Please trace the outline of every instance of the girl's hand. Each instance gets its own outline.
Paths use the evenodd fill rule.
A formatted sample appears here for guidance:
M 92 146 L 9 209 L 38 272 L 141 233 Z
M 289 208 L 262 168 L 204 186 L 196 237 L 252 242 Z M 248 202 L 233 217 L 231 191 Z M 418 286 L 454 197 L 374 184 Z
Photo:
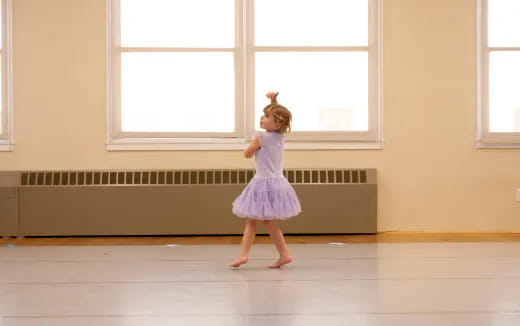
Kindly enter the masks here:
M 277 96 L 278 96 L 279 92 L 268 92 L 266 95 L 268 99 L 272 100 L 276 100 Z
M 279 93 L 277 92 L 269 92 L 266 94 L 267 98 L 271 100 L 271 104 L 277 104 L 277 97 Z

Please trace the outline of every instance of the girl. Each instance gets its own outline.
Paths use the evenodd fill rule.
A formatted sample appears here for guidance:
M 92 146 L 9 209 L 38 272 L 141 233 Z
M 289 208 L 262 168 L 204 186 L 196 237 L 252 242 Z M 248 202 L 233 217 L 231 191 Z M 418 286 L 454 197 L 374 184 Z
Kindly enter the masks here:
M 282 232 L 276 224 L 275 219 L 286 219 L 298 215 L 301 211 L 300 203 L 294 190 L 283 175 L 282 158 L 284 147 L 284 134 L 290 131 L 291 115 L 288 109 L 276 103 L 278 93 L 270 92 L 266 95 L 272 102 L 263 109 L 264 114 L 260 121 L 260 126 L 266 132 L 258 132 L 252 142 L 244 151 L 244 157 L 249 158 L 256 155 L 256 174 L 240 195 L 233 203 L 233 213 L 239 217 L 248 218 L 243 237 L 240 257 L 228 266 L 235 267 L 247 263 L 249 252 L 256 234 L 256 225 L 259 220 L 263 221 L 279 253 L 279 259 L 268 268 L 279 268 L 292 261 Z

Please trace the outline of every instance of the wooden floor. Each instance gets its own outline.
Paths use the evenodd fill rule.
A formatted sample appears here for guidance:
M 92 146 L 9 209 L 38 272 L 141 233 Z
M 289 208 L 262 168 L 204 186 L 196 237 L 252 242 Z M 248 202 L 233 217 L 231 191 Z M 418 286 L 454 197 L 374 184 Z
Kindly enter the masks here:
M 352 243 L 398 243 L 421 242 L 520 242 L 520 233 L 425 233 L 387 232 L 374 235 L 286 235 L 286 241 L 290 244 L 324 244 L 333 242 Z M 35 246 L 82 246 L 113 245 L 117 246 L 128 245 L 155 245 L 178 244 L 240 244 L 242 236 L 145 236 L 143 237 L 62 237 L 56 238 L 50 237 L 28 238 L 0 238 L 0 245 Z M 263 235 L 258 235 L 254 243 L 270 243 L 270 237 Z

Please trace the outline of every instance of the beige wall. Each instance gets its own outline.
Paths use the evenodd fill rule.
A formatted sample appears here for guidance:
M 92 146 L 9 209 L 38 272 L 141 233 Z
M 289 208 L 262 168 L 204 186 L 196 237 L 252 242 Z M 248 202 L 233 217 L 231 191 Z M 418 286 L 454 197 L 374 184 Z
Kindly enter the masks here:
M 384 0 L 384 150 L 287 151 L 285 167 L 350 167 L 377 168 L 379 173 L 379 231 L 520 231 L 520 202 L 514 202 L 514 189 L 520 187 L 520 149 L 476 149 L 475 36 L 475 0 Z M 0 170 L 92 169 L 234 168 L 251 167 L 254 162 L 243 159 L 239 151 L 219 151 L 107 152 L 105 148 L 106 93 L 105 86 L 105 0 L 14 0 L 14 108 L 16 145 L 15 152 L 0 152 Z

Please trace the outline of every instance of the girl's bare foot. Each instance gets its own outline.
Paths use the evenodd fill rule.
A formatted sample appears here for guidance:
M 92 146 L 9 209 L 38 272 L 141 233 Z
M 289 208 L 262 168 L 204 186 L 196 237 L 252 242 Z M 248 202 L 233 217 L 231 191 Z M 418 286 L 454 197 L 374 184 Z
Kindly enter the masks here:
M 281 257 L 273 264 L 267 267 L 272 268 L 278 268 L 282 267 L 282 266 L 292 262 L 292 257 L 290 256 L 286 256 L 288 257 Z
M 230 264 L 228 265 L 231 267 L 239 267 L 239 266 L 248 262 L 248 257 L 241 257 L 237 259 Z

